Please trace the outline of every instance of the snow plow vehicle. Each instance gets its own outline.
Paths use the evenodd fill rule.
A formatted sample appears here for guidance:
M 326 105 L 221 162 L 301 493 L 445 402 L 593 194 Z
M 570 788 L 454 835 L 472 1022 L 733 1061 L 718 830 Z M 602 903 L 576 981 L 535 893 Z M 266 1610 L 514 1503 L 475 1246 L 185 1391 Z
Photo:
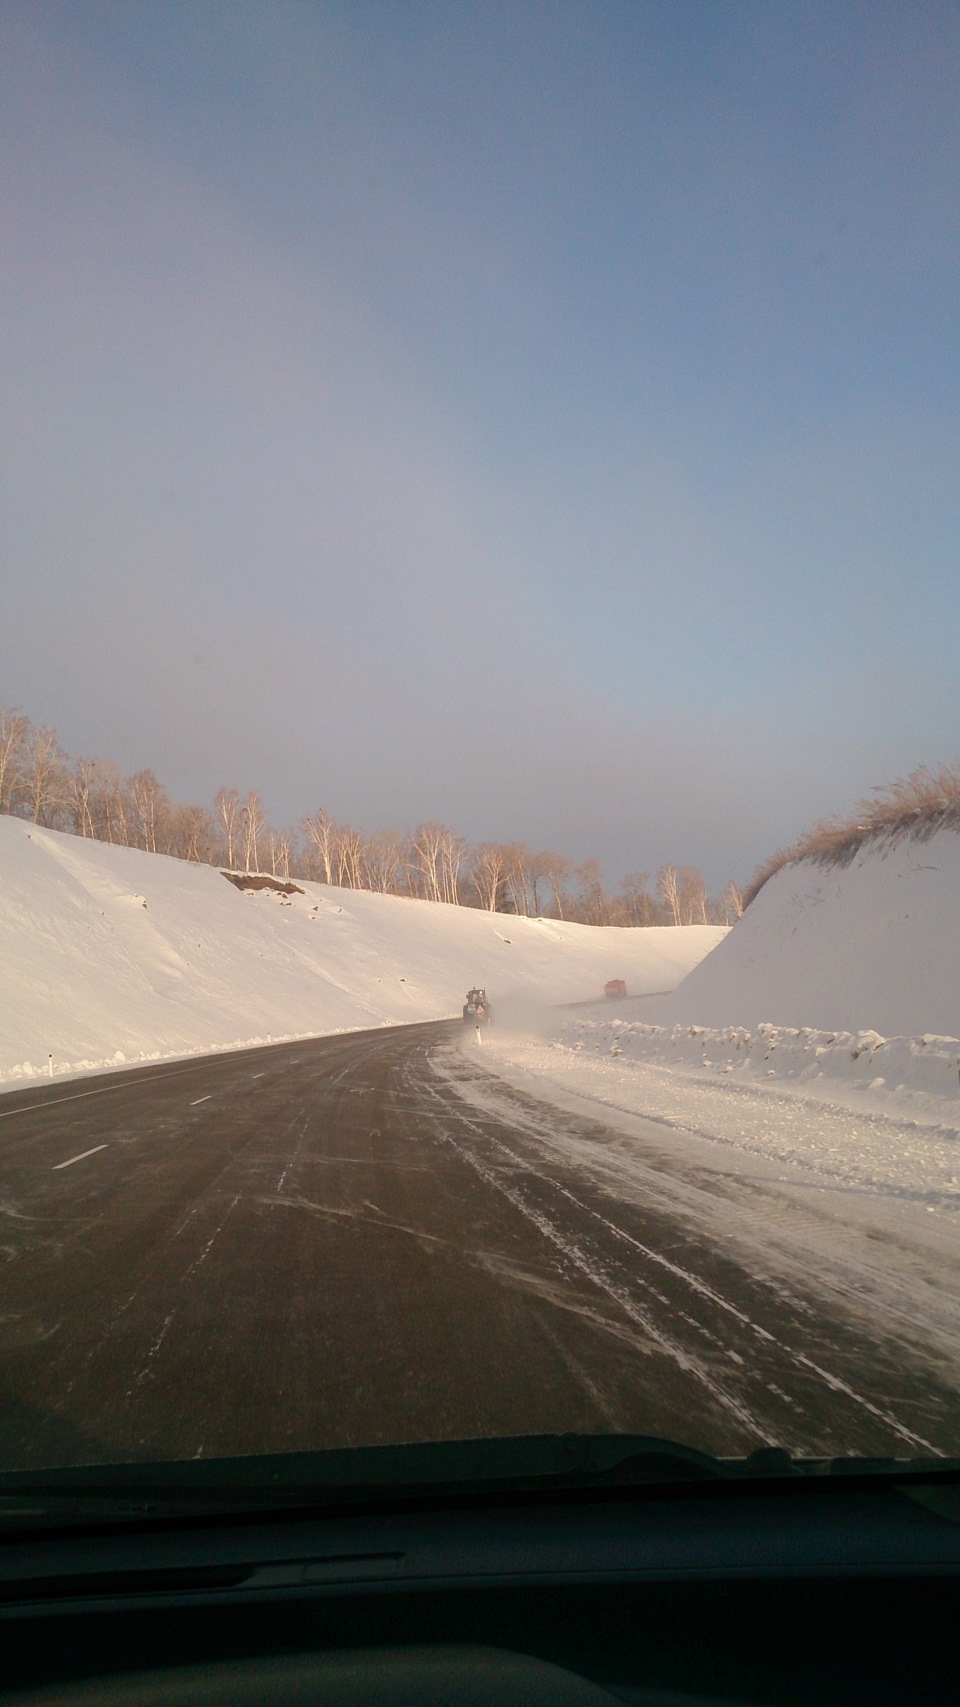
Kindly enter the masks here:
M 463 1023 L 479 1026 L 490 1023 L 492 1015 L 490 1006 L 485 989 L 478 987 L 468 990 L 463 1008 Z

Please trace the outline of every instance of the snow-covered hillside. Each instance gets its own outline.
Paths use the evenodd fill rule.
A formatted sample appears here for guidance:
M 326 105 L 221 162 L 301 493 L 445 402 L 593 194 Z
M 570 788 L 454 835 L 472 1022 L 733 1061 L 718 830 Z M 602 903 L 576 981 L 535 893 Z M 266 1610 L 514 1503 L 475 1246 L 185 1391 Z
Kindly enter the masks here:
M 754 1028 L 758 1023 L 856 1033 L 868 1028 L 888 1036 L 960 1035 L 960 833 L 943 828 L 925 840 L 906 835 L 869 841 L 847 865 L 821 865 L 807 858 L 785 866 L 770 879 L 718 949 L 698 965 L 652 1016 L 657 1021 Z
M 0 1082 L 13 1083 L 47 1073 L 50 1053 L 57 1073 L 280 1038 L 458 1015 L 466 988 L 483 983 L 495 1003 L 511 996 L 556 1004 L 598 997 L 607 978 L 622 977 L 632 992 L 671 989 L 724 934 L 722 928 L 596 929 L 304 884 L 302 894 L 240 891 L 215 869 L 42 830 L 17 819 L 0 816 Z

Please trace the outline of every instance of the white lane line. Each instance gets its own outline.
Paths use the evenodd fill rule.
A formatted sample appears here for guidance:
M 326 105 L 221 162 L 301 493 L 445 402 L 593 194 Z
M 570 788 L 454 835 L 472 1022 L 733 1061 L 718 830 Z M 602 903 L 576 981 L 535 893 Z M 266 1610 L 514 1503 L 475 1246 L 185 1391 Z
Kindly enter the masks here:
M 115 1084 L 100 1087 L 85 1092 L 77 1093 L 22 1106 L 15 1109 L 0 1111 L 0 1118 L 7 1118 L 23 1114 L 38 1112 L 50 1107 L 72 1100 L 77 1100 L 126 1088 L 130 1089 L 131 1084 L 137 1085 L 175 1077 L 201 1070 L 209 1065 L 209 1060 L 195 1065 L 166 1073 L 154 1074 L 138 1079 L 126 1079 Z
M 266 1075 L 262 1072 L 256 1074 L 252 1075 L 252 1079 L 257 1079 Z
M 208 1093 L 208 1094 L 191 1102 L 189 1106 L 198 1106 L 207 1100 L 210 1100 L 212 1093 Z
M 77 1155 L 61 1163 L 54 1166 L 51 1171 L 59 1171 L 68 1167 L 108 1147 L 108 1143 L 103 1143 Z

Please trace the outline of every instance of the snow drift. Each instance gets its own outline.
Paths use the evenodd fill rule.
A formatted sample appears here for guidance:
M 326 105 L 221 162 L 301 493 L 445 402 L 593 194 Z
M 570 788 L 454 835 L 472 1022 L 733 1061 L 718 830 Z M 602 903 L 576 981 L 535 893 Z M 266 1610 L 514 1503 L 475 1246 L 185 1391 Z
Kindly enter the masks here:
M 239 890 L 216 869 L 44 830 L 18 819 L 0 816 L 0 1082 L 21 1082 L 47 1072 L 50 1053 L 57 1073 L 277 1039 L 458 1015 L 465 990 L 477 981 L 498 997 L 568 1003 L 599 996 L 607 979 L 622 976 L 633 993 L 671 989 L 725 934 L 722 928 L 600 929 L 300 883 L 301 894 Z

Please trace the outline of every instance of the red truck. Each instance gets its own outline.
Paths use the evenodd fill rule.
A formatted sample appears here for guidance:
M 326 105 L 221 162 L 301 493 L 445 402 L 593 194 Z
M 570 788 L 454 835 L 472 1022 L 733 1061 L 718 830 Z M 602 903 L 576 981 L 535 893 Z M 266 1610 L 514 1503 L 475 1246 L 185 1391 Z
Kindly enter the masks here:
M 625 997 L 627 993 L 627 989 L 625 981 L 621 979 L 612 979 L 605 984 L 604 991 L 605 996 L 609 998 Z

